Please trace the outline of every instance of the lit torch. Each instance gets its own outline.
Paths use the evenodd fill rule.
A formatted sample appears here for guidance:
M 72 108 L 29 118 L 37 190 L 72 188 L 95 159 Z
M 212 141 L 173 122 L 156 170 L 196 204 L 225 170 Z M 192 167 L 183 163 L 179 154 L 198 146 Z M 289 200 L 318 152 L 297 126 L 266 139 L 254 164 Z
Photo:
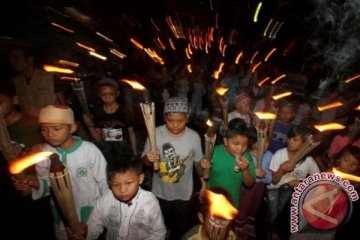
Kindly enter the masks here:
M 238 211 L 225 197 L 225 196 L 221 194 L 217 194 L 207 190 L 207 196 L 209 200 L 210 204 L 210 230 L 210 234 L 209 238 L 213 240 L 221 240 L 226 239 L 229 227 L 228 227 L 233 218 L 237 215 Z
M 55 153 L 50 156 L 51 164 L 49 172 L 49 177 L 51 185 L 51 188 L 59 205 L 64 216 L 66 222 L 71 229 L 80 236 L 82 236 L 81 231 L 79 220 L 76 211 L 73 195 L 70 177 L 68 169 L 60 162 L 58 154 Z
M 209 119 L 206 123 L 208 127 L 207 132 L 205 135 L 205 158 L 210 161 L 211 161 L 211 159 L 213 151 L 215 144 L 216 137 L 215 128 L 213 124 Z M 211 169 L 204 169 L 203 176 L 204 180 L 208 179 L 209 175 L 209 170 Z
M 156 133 L 155 116 L 155 106 L 154 102 L 150 101 L 149 93 L 144 86 L 137 82 L 138 81 L 124 79 L 121 81 L 128 83 L 133 89 L 138 90 L 144 91 L 144 102 L 139 104 L 140 105 L 144 119 L 147 130 L 148 135 L 150 144 L 150 148 L 152 151 L 156 151 L 157 149 Z M 153 170 L 158 172 L 159 168 L 159 160 L 153 163 Z
M 227 130 L 228 126 L 228 100 L 225 94 L 230 89 L 222 87 L 219 87 L 215 89 L 216 93 L 220 95 L 220 102 L 222 110 L 223 118 L 223 132 L 225 132 Z

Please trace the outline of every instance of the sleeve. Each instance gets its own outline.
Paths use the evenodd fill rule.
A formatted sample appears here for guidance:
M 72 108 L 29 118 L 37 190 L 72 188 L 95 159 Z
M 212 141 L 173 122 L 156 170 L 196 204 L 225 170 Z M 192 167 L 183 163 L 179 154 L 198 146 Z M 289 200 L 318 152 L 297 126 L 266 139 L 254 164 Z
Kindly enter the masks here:
M 196 133 L 196 137 L 194 137 L 194 159 L 195 165 L 197 165 L 203 157 L 204 155 L 202 150 L 201 141 L 199 134 Z
M 99 149 L 94 145 L 92 145 L 93 149 L 91 156 L 90 154 L 91 159 L 90 168 L 94 177 L 95 180 L 99 188 L 101 196 L 102 195 L 104 195 L 109 189 L 107 181 L 106 172 L 106 167 L 107 163 L 103 155 Z
M 270 162 L 270 165 L 269 170 L 273 172 L 279 171 L 277 170 L 279 169 L 281 162 L 281 149 L 277 151 L 276 151 L 272 158 Z
M 262 182 L 265 184 L 270 184 L 272 180 L 272 175 L 270 169 L 269 170 L 271 160 L 273 155 L 270 151 L 268 151 L 264 154 L 263 159 L 262 167 L 263 169 L 266 173 L 265 179 L 264 177 L 262 180 Z
M 166 229 L 163 218 L 159 203 L 155 196 L 153 198 L 152 204 L 150 204 L 147 206 L 151 209 L 150 214 L 150 219 L 149 223 L 151 224 L 152 228 L 152 232 L 151 236 L 149 236 L 148 240 L 161 240 L 165 239 L 166 233 Z
M 87 222 L 88 230 L 87 236 L 87 240 L 92 240 L 97 239 L 98 236 L 102 233 L 104 229 L 104 225 L 102 220 L 103 218 L 104 213 L 102 207 L 100 206 L 106 206 L 106 204 L 103 204 L 103 196 L 96 201 L 96 202 L 93 209 L 92 210 L 89 218 Z
M 50 164 L 50 160 L 46 160 L 46 161 L 41 162 L 36 165 L 36 174 L 40 184 L 38 190 L 32 188 L 32 196 L 33 200 L 36 200 L 46 196 L 50 195 L 50 185 L 49 174 Z
M 309 175 L 313 175 L 313 174 L 321 172 L 320 171 L 320 170 L 317 164 L 313 158 L 311 157 L 307 157 L 306 161 L 307 161 L 309 166 L 308 167 L 309 171 L 308 172 Z

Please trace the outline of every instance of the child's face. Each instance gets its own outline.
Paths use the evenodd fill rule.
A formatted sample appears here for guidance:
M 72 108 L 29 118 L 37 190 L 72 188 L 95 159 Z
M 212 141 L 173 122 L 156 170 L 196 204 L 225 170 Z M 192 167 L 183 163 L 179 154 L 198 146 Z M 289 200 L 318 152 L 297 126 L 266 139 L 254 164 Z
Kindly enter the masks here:
M 300 135 L 298 135 L 294 137 L 288 139 L 287 143 L 287 147 L 288 151 L 292 151 L 293 152 L 298 150 L 303 145 L 304 141 L 303 137 Z
M 118 95 L 119 97 L 119 92 L 114 88 L 116 87 L 108 86 L 101 86 L 98 91 L 98 94 L 102 102 L 106 105 L 110 105 L 116 102 Z
M 247 150 L 248 146 L 248 138 L 244 136 L 240 135 L 235 136 L 230 138 L 225 138 L 224 140 L 224 144 L 229 153 L 235 156 L 240 156 Z
M 131 202 L 131 201 L 137 193 L 140 186 L 144 179 L 144 174 L 138 174 L 134 171 L 132 170 L 128 170 L 124 173 L 119 173 L 115 175 L 109 183 L 114 196 L 116 199 L 122 202 L 127 203 Z
M 345 173 L 352 174 L 356 172 L 359 169 L 360 165 L 358 160 L 352 155 L 348 152 L 346 152 L 340 157 L 339 161 L 339 165 L 337 166 L 338 170 Z
M 248 99 L 243 100 L 237 103 L 236 104 L 236 108 L 237 112 L 241 113 L 242 114 L 248 113 L 250 110 L 251 101 L 249 97 Z
M 171 134 L 176 135 L 181 134 L 185 129 L 188 117 L 187 114 L 181 113 L 168 113 L 164 115 L 166 127 Z
M 293 108 L 288 106 L 282 106 L 284 107 L 280 108 L 278 116 L 280 121 L 284 123 L 290 123 L 293 119 L 295 115 L 295 112 Z
M 62 124 L 45 123 L 41 123 L 40 126 L 40 130 L 43 137 L 46 142 L 50 145 L 54 147 L 60 147 L 66 149 L 71 146 L 68 145 L 73 143 L 72 142 L 72 135 L 76 130 L 76 125 Z

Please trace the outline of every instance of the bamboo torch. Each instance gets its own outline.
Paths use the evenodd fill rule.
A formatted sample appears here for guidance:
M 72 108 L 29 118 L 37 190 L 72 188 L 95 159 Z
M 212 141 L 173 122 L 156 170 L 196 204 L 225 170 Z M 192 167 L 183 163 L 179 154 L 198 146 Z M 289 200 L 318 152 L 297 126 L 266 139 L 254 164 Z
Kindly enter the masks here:
M 225 94 L 226 94 L 229 89 L 227 88 L 221 87 L 219 87 L 215 89 L 216 93 L 220 95 L 220 102 L 222 110 L 223 119 L 223 123 L 222 130 L 224 134 L 228 128 L 228 100 Z
M 306 139 L 302 146 L 300 148 L 295 154 L 292 160 L 291 161 L 295 164 L 299 162 L 301 160 L 311 151 L 321 143 L 322 142 L 312 135 L 309 135 Z
M 71 229 L 81 237 L 81 230 L 80 225 L 76 211 L 73 195 L 71 183 L 70 176 L 68 169 L 61 163 L 59 159 L 59 155 L 55 153 L 50 156 L 51 164 L 49 173 L 49 177 L 51 184 L 51 188 L 59 205 L 64 216 L 66 222 Z
M 209 238 L 213 240 L 222 240 L 226 239 L 228 232 L 229 228 L 229 224 L 234 218 L 238 214 L 238 210 L 232 206 L 232 204 L 221 194 L 214 193 L 208 190 L 207 193 L 207 197 L 210 204 L 209 214 L 210 214 Z
M 214 124 L 209 119 L 206 123 L 208 126 L 207 132 L 205 135 L 205 158 L 210 161 L 211 161 L 211 159 L 213 151 L 215 144 L 216 136 Z M 209 176 L 209 173 L 210 169 L 204 169 L 203 176 L 204 179 L 207 180 Z
M 71 82 L 71 85 L 74 92 L 80 104 L 82 111 L 85 115 L 90 116 L 90 112 L 88 104 L 84 86 L 83 83 L 83 81 L 77 79 L 73 82 Z M 89 125 L 93 125 L 93 123 L 91 119 L 89 124 L 88 122 Z
M 144 91 L 144 102 L 141 102 L 140 105 L 145 123 L 147 130 L 148 135 L 150 144 L 150 148 L 152 151 L 156 151 L 157 149 L 156 133 L 155 114 L 155 106 L 154 102 L 150 101 L 149 91 L 147 91 L 145 87 L 136 81 L 123 79 L 122 81 L 128 83 L 133 89 L 138 90 Z M 158 160 L 153 163 L 153 169 L 154 171 L 158 171 L 160 166 L 159 167 L 160 163 L 159 160 Z

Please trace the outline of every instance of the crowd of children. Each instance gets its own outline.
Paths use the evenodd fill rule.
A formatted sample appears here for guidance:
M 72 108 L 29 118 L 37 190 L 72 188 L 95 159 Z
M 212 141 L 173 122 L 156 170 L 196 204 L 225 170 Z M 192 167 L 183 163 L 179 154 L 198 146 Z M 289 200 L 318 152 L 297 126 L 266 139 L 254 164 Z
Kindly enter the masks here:
M 28 172 L 21 178 L 8 175 L 12 180 L 11 184 L 18 192 L 31 193 L 31 201 L 48 200 L 39 207 L 52 206 L 53 239 L 119 239 L 211 239 L 209 230 L 210 219 L 208 191 L 220 189 L 239 213 L 231 221 L 226 239 L 298 239 L 308 238 L 321 239 L 338 239 L 355 230 L 353 226 L 359 210 L 358 204 L 350 202 L 353 213 L 346 222 L 327 231 L 321 231 L 313 226 L 306 226 L 304 231 L 290 235 L 289 226 L 291 196 L 302 181 L 312 175 L 323 172 L 332 172 L 334 168 L 346 174 L 359 175 L 360 159 L 359 114 L 355 111 L 348 112 L 347 128 L 340 132 L 331 131 L 320 144 L 316 151 L 309 152 L 301 159 L 295 159 L 310 136 L 320 135 L 312 126 L 311 106 L 304 103 L 299 107 L 295 101 L 280 100 L 276 102 L 270 97 L 265 96 L 261 103 L 255 101 L 251 92 L 239 91 L 229 104 L 230 110 L 226 129 L 223 122 L 217 125 L 216 143 L 209 160 L 204 155 L 204 141 L 201 137 L 205 127 L 194 124 L 201 114 L 202 98 L 192 103 L 188 99 L 190 87 L 185 75 L 181 75 L 177 81 L 175 95 L 168 88 L 156 114 L 156 150 L 152 149 L 149 138 L 143 128 L 136 128 L 136 111 L 122 106 L 118 101 L 120 94 L 118 82 L 110 78 L 102 78 L 96 85 L 100 106 L 92 109 L 91 115 L 83 115 L 82 121 L 87 128 L 90 137 L 87 141 L 78 136 L 77 124 L 72 107 L 51 103 L 38 109 L 36 118 L 17 107 L 15 90 L 8 86 L 3 85 L 0 92 L 0 104 L 8 132 L 15 145 L 30 151 L 50 151 L 58 155 L 61 162 L 69 171 L 76 213 L 82 232 L 77 232 L 69 226 L 52 191 L 49 176 L 51 165 L 50 159 L 36 163 L 36 171 Z M 264 121 L 268 133 L 263 153 L 258 152 L 257 124 L 262 121 L 255 115 L 255 111 L 274 111 L 277 119 Z M 202 74 L 200 69 L 197 74 L 200 94 L 204 94 L 205 89 L 202 83 Z M 358 190 L 358 183 L 351 181 L 354 190 Z M 28 219 L 37 219 L 33 212 Z M 208 177 L 203 177 L 204 171 L 209 171 Z M 330 203 L 329 208 L 322 213 L 333 210 Z M 159 164 L 159 169 L 154 169 L 153 164 Z M 39 205 L 29 206 L 37 210 Z M 35 231 L 33 236 L 42 236 Z M 149 185 L 143 185 L 147 179 Z

